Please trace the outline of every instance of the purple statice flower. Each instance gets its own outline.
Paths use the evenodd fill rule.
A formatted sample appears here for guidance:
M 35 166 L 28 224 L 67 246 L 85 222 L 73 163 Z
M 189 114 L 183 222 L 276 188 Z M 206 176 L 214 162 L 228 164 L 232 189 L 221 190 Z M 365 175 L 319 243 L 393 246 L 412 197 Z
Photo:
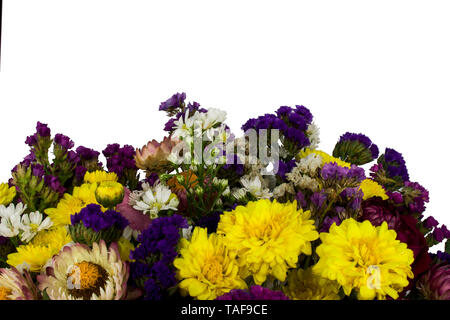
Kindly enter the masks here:
M 321 175 L 324 180 L 334 180 L 353 179 L 357 181 L 361 181 L 365 179 L 365 174 L 364 169 L 357 166 L 353 165 L 349 168 L 339 166 L 337 163 L 333 162 L 331 163 L 327 163 L 323 166 L 321 171 Z
M 291 172 L 292 170 L 296 165 L 296 161 L 294 159 L 292 160 L 286 161 L 280 160 L 278 163 L 278 170 L 277 175 L 283 180 L 287 179 L 286 178 L 286 174 Z
M 54 139 L 54 143 L 58 145 L 63 149 L 68 150 L 74 147 L 74 142 L 68 137 L 62 134 L 59 134 L 59 133 L 55 135 Z
M 177 93 L 175 94 L 167 100 L 161 103 L 159 109 L 161 111 L 171 111 L 179 108 L 183 108 L 185 99 L 186 99 L 186 93 L 182 92 L 184 93 Z
M 399 204 L 403 203 L 404 200 L 402 194 L 400 192 L 394 191 L 396 192 L 387 191 L 386 194 L 388 195 L 389 199 L 391 199 L 395 204 Z
M 347 207 L 353 211 L 357 211 L 361 206 L 363 197 L 363 193 L 362 190 L 357 187 L 355 188 L 347 188 L 343 190 L 340 194 L 340 196 L 346 203 L 347 201 Z
M 30 135 L 32 136 L 27 136 L 26 140 L 25 141 L 26 144 L 31 147 L 37 144 L 37 140 L 36 135 Z
M 421 213 L 425 211 L 425 203 L 429 203 L 429 192 L 422 186 L 419 183 L 415 182 L 406 181 L 404 185 L 405 187 L 405 194 L 406 194 L 410 193 L 415 195 L 410 203 L 408 203 L 408 207 L 411 212 L 416 213 Z
M 341 220 L 338 216 L 334 216 L 332 217 L 326 216 L 319 230 L 319 232 L 329 232 L 330 227 L 331 227 L 335 222 L 338 227 L 340 225 L 342 221 Z
M 430 216 L 424 220 L 423 223 L 424 227 L 428 229 L 431 229 L 438 226 L 439 224 L 439 222 L 432 216 Z
M 77 166 L 75 169 L 75 179 L 78 181 L 83 181 L 85 175 L 87 171 L 87 169 L 85 167 L 81 166 Z
M 216 298 L 216 300 L 290 300 L 282 291 L 277 291 L 273 290 L 257 285 L 253 285 L 247 290 L 238 289 L 234 289 L 227 293 L 223 295 Z
M 101 210 L 101 206 L 96 204 L 90 204 L 85 207 L 78 213 L 71 216 L 71 224 L 75 225 L 82 222 L 86 228 L 90 228 L 96 232 L 108 229 L 114 227 L 119 230 L 123 230 L 128 224 L 128 222 L 121 214 L 117 212 L 112 210 L 108 210 L 104 212 Z
M 404 182 L 409 181 L 409 176 L 405 161 L 402 154 L 393 149 L 387 148 L 386 147 L 382 163 L 389 176 L 393 178 L 396 177 L 400 177 Z
M 47 140 L 50 138 L 50 134 L 51 132 L 47 124 L 44 124 L 40 122 L 37 122 L 36 129 L 36 133 L 27 137 L 25 143 L 31 147 L 37 145 L 38 143 L 38 139 L 41 138 L 46 138 Z
M 188 227 L 187 220 L 179 215 L 164 217 L 160 217 L 153 220 L 149 227 L 140 234 L 137 239 L 139 245 L 130 253 L 130 257 L 133 261 L 130 265 L 130 273 L 132 284 L 145 290 L 144 299 L 149 300 L 159 300 L 163 298 L 166 290 L 176 285 L 176 273 L 173 264 L 173 260 L 178 256 L 177 247 L 180 237 L 181 229 Z
M 77 155 L 82 159 L 86 161 L 92 160 L 93 159 L 97 159 L 100 154 L 100 153 L 94 150 L 83 146 L 79 146 L 76 150 Z
M 39 178 L 41 178 L 45 175 L 45 171 L 43 166 L 39 164 L 35 163 L 33 163 L 32 165 L 31 163 L 32 175 L 33 175 Z
M 341 136 L 338 142 L 338 144 L 346 142 L 357 142 L 364 146 L 369 152 L 370 150 L 371 159 L 375 159 L 377 158 L 379 154 L 379 150 L 377 146 L 373 143 L 372 142 L 370 138 L 363 134 L 359 133 L 358 134 L 354 133 L 347 132 Z
M 307 201 L 306 201 L 304 193 L 302 191 L 298 191 L 295 197 L 295 198 L 299 204 L 301 208 L 306 208 L 307 206 Z
M 51 175 L 47 175 L 45 176 L 44 177 L 44 183 L 51 189 L 55 192 L 60 194 L 61 196 L 65 193 L 66 189 L 62 186 L 58 178 L 58 177 Z
M 50 137 L 51 133 L 51 131 L 47 124 L 41 123 L 42 122 L 37 122 L 36 129 L 37 134 L 42 137 Z
M 115 143 L 114 144 L 110 144 L 103 150 L 103 154 L 107 160 L 107 167 L 110 172 L 115 172 L 120 179 L 126 174 L 127 170 L 137 171 L 137 169 L 134 157 L 136 153 L 136 149 L 130 145 L 125 145 L 121 148 L 119 144 Z
M 80 161 L 78 154 L 74 151 L 71 150 L 67 152 L 67 160 L 73 164 L 75 165 L 79 163 Z
M 434 240 L 438 243 L 439 243 L 446 239 L 450 239 L 450 232 L 445 225 L 440 226 L 442 227 L 435 227 L 432 233 Z
M 326 193 L 322 190 L 319 192 L 314 192 L 314 193 L 310 198 L 311 201 L 314 206 L 319 210 L 321 210 L 324 204 L 327 199 L 327 197 Z

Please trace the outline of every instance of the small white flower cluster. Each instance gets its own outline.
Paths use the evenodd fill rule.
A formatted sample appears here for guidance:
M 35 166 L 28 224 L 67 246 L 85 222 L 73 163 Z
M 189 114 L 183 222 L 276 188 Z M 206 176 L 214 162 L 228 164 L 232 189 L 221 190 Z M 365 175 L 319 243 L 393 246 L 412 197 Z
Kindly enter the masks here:
M 320 142 L 320 131 L 318 126 L 313 122 L 308 127 L 306 131 L 306 133 L 310 141 L 310 144 L 309 148 L 313 149 L 317 149 Z
M 10 238 L 18 236 L 20 237 L 21 241 L 28 242 L 39 232 L 46 229 L 49 229 L 53 224 L 49 216 L 43 219 L 43 215 L 39 211 L 23 214 L 26 209 L 26 205 L 20 203 L 16 205 L 11 204 L 7 207 L 0 205 L 0 216 L 1 220 L 0 225 L 0 234 L 1 236 Z
M 168 210 L 172 210 L 176 211 L 179 204 L 179 201 L 176 195 L 166 186 L 160 183 L 158 183 L 152 187 L 144 182 L 142 191 L 133 191 L 130 196 L 129 204 L 135 209 L 149 215 L 153 219 L 157 218 L 160 211 Z
M 239 200 L 244 199 L 248 193 L 258 199 L 268 199 L 273 196 L 271 192 L 270 192 L 269 188 L 265 188 L 264 182 L 259 175 L 252 178 L 248 175 L 241 178 L 240 181 L 243 187 L 244 188 L 235 189 L 232 193 L 233 197 Z
M 291 172 L 286 174 L 287 180 L 293 184 L 296 187 L 303 189 L 308 189 L 314 192 L 318 191 L 320 189 L 320 185 L 316 179 L 318 170 L 322 164 L 322 159 L 319 155 L 311 154 L 306 157 L 301 159 L 296 163 L 296 167 L 293 168 Z

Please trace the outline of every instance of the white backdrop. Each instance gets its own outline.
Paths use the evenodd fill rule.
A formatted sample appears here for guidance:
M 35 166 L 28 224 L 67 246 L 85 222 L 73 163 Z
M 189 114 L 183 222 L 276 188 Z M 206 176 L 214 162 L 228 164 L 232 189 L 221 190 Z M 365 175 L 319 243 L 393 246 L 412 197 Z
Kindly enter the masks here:
M 54 133 L 60 132 L 70 136 L 76 143 L 101 150 L 111 141 L 140 147 L 152 138 L 160 139 L 163 135 L 164 114 L 157 111 L 159 103 L 178 91 L 186 91 L 189 100 L 199 101 L 204 107 L 215 107 L 227 110 L 229 126 L 237 132 L 248 118 L 273 111 L 281 105 L 303 104 L 312 111 L 321 130 L 322 149 L 330 153 L 339 135 L 347 131 L 366 133 L 382 150 L 389 146 L 403 153 L 412 179 L 430 189 L 431 200 L 427 212 L 450 226 L 450 214 L 447 203 L 449 182 L 448 109 L 450 102 L 450 1 L 379 0 L 375 1 L 271 1 L 229 0 L 225 1 L 55 0 L 4 0 L 2 63 L 0 75 L 0 181 L 7 181 L 11 168 L 27 154 L 26 136 L 33 133 L 37 120 L 48 123 Z

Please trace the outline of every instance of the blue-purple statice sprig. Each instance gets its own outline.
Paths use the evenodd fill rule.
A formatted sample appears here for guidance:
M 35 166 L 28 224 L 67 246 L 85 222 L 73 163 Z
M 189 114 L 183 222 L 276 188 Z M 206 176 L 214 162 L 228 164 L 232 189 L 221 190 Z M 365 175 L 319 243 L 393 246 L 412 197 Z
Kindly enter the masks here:
M 409 181 L 409 175 L 405 160 L 404 159 L 402 154 L 395 150 L 390 148 L 386 148 L 384 153 L 378 158 L 377 163 L 370 168 L 371 172 L 371 177 L 377 182 L 383 186 L 386 190 L 391 191 L 395 191 L 403 187 L 405 182 Z
M 186 219 L 179 215 L 175 215 L 154 219 L 149 227 L 140 234 L 137 239 L 139 243 L 135 250 L 130 253 L 130 259 L 132 259 L 130 266 L 130 279 L 132 284 L 136 287 L 144 290 L 144 299 L 149 300 L 160 300 L 169 295 L 170 289 L 177 284 L 176 275 L 173 265 L 174 260 L 178 254 L 177 249 L 178 243 L 181 237 L 181 229 L 188 228 L 188 223 Z
M 117 142 L 112 144 L 108 144 L 106 148 L 102 152 L 105 157 L 107 161 L 106 165 L 109 172 L 113 172 L 117 174 L 119 181 L 122 185 L 127 186 L 130 190 L 134 190 L 138 187 L 139 181 L 138 169 L 136 166 L 135 158 L 136 150 L 133 146 L 129 145 L 124 145 L 122 148 Z
M 244 132 L 248 132 L 250 130 L 255 130 L 259 137 L 261 130 L 278 130 L 280 134 L 280 139 L 286 155 L 283 156 L 283 160 L 290 160 L 294 158 L 302 148 L 304 148 L 310 145 L 310 140 L 306 132 L 313 119 L 311 112 L 306 107 L 298 105 L 294 108 L 286 106 L 280 107 L 276 112 L 276 114 L 265 114 L 265 115 L 250 119 L 241 127 Z
M 98 242 L 102 239 L 108 244 L 119 240 L 125 228 L 129 223 L 120 213 L 110 210 L 103 212 L 101 206 L 96 204 L 89 204 L 78 213 L 70 216 L 71 224 L 69 227 L 69 232 L 73 241 L 86 244 L 90 246 L 95 242 Z
M 362 165 L 370 162 L 377 158 L 379 154 L 379 150 L 376 144 L 372 143 L 370 138 L 360 133 L 359 134 L 347 132 L 341 136 L 339 140 L 336 144 L 333 151 L 333 156 L 339 158 L 344 161 L 357 165 Z

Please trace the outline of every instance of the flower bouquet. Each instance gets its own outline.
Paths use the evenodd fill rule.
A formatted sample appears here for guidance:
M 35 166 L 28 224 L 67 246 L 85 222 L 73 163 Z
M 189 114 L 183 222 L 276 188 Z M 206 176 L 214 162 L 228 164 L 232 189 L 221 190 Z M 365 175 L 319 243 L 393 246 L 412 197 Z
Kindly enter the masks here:
M 52 136 L 48 125 L 38 122 L 35 133 L 25 140 L 31 151 L 12 171 L 11 180 L 0 185 L 0 299 L 101 300 L 125 299 L 252 300 L 450 299 L 450 246 L 447 240 L 445 250 L 432 254 L 429 249 L 450 237 L 450 231 L 431 217 L 424 217 L 425 205 L 429 200 L 428 191 L 418 183 L 410 181 L 406 164 L 400 153 L 387 147 L 381 156 L 378 147 L 366 135 L 347 132 L 341 136 L 330 154 L 319 149 L 319 130 L 310 111 L 305 106 L 281 107 L 275 112 L 249 120 L 242 125 L 243 135 L 235 136 L 226 124 L 226 113 L 215 108 L 204 109 L 197 102 L 185 103 L 186 95 L 178 92 L 158 107 L 170 117 L 164 128 L 168 135 L 161 142 L 153 140 L 141 148 L 110 143 L 102 152 L 107 164 L 99 162 L 100 152 L 83 146 L 76 147 L 70 138 L 62 134 Z

